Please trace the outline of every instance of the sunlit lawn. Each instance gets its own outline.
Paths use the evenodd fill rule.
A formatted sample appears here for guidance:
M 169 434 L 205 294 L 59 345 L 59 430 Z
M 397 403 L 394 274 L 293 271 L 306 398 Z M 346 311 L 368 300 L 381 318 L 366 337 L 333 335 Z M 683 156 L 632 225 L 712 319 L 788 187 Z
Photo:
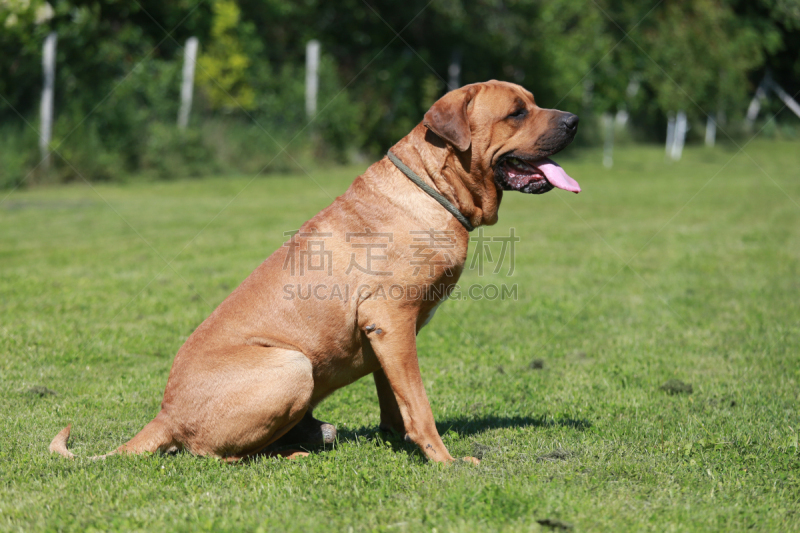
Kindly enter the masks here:
M 734 147 L 689 148 L 680 163 L 666 164 L 661 148 L 618 148 L 613 171 L 599 166 L 600 154 L 590 151 L 559 160 L 585 190 L 577 196 L 558 190 L 539 197 L 507 193 L 491 236 L 518 235 L 513 275 L 508 276 L 509 256 L 499 273 L 466 271 L 461 284 L 517 284 L 517 300 L 458 300 L 445 303 L 418 339 L 423 377 L 443 439 L 453 455 L 480 455 L 481 466 L 428 464 L 413 447 L 378 432 L 378 408 L 371 377 L 338 392 L 315 412 L 341 429 L 339 443 L 300 461 L 262 459 L 235 467 L 188 455 L 111 458 L 100 463 L 49 456 L 49 440 L 70 421 L 74 426 L 71 448 L 81 456 L 109 451 L 134 435 L 158 410 L 172 357 L 189 334 L 294 229 L 344 191 L 361 168 L 337 168 L 289 176 L 243 177 L 35 189 L 13 192 L 0 205 L 0 528 L 6 530 L 169 530 L 380 531 L 545 530 L 559 525 L 581 531 L 800 531 L 800 155 L 799 143 L 756 141 L 738 155 Z M 659 387 L 672 378 L 692 385 L 692 393 L 670 394 Z

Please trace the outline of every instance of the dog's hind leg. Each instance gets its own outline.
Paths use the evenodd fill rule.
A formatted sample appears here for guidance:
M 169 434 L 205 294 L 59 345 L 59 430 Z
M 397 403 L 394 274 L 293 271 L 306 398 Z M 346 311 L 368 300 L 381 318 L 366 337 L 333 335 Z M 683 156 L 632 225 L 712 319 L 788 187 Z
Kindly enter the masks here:
M 112 453 L 128 453 L 139 454 L 145 452 L 155 453 L 156 452 L 167 452 L 176 451 L 180 448 L 173 438 L 169 423 L 166 419 L 162 411 L 135 436 Z
M 314 386 L 313 369 L 309 359 L 301 352 L 272 347 L 238 346 L 225 353 L 195 355 L 187 364 L 202 364 L 202 368 L 184 368 L 176 375 L 173 368 L 159 415 L 128 442 L 109 454 L 92 458 L 97 459 L 120 453 L 167 452 L 185 449 L 200 455 L 210 455 L 233 461 L 255 454 L 281 437 L 303 418 L 309 408 Z M 66 447 L 69 431 L 68 426 L 58 434 L 50 445 L 50 450 L 70 458 L 75 457 Z M 292 454 L 283 450 L 280 455 Z
M 200 369 L 186 368 L 176 378 L 173 370 L 165 394 L 164 410 L 168 419 L 174 423 L 176 440 L 185 448 L 195 454 L 216 456 L 228 460 L 236 460 L 258 453 L 287 433 L 302 420 L 309 409 L 314 386 L 313 368 L 308 358 L 301 352 L 282 348 L 257 346 L 236 346 L 223 353 L 194 354 L 185 364 L 176 360 L 176 364 L 199 365 Z
M 388 379 L 382 369 L 378 369 L 373 374 L 378 396 L 380 411 L 380 422 L 379 429 L 384 432 L 395 433 L 401 437 L 405 437 L 406 433 L 402 416 L 395 396 Z

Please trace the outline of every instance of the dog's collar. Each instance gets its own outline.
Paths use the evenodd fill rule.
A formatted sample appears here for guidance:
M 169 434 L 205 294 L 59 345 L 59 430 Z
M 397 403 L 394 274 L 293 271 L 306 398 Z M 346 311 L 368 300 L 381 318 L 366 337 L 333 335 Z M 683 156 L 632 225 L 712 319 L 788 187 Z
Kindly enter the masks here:
M 440 204 L 449 212 L 470 232 L 475 229 L 470 222 L 450 201 L 428 184 L 406 165 L 394 154 L 389 150 L 387 155 L 391 162 L 405 175 L 420 188 Z

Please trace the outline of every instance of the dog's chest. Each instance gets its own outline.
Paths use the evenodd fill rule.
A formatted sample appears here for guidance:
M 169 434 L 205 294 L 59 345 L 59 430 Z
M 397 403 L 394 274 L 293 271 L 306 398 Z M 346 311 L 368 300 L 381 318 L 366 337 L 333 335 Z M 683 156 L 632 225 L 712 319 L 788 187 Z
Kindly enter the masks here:
M 352 384 L 359 379 L 372 373 L 380 368 L 380 364 L 367 341 L 356 349 L 351 351 L 343 350 L 331 350 L 326 357 L 317 358 L 313 365 L 313 369 L 315 386 L 313 402 L 317 402 L 339 388 Z
M 432 320 L 438 309 L 448 298 L 445 296 L 428 309 L 421 312 L 417 324 L 417 331 L 424 327 Z

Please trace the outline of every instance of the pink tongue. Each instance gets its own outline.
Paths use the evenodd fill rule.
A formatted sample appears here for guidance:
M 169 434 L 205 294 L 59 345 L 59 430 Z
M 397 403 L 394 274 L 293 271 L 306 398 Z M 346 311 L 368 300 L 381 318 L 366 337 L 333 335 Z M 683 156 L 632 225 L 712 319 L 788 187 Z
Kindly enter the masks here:
M 581 189 L 578 183 L 573 179 L 556 163 L 549 159 L 544 159 L 545 163 L 537 165 L 538 169 L 542 172 L 549 182 L 555 187 L 575 193 L 579 193 Z

